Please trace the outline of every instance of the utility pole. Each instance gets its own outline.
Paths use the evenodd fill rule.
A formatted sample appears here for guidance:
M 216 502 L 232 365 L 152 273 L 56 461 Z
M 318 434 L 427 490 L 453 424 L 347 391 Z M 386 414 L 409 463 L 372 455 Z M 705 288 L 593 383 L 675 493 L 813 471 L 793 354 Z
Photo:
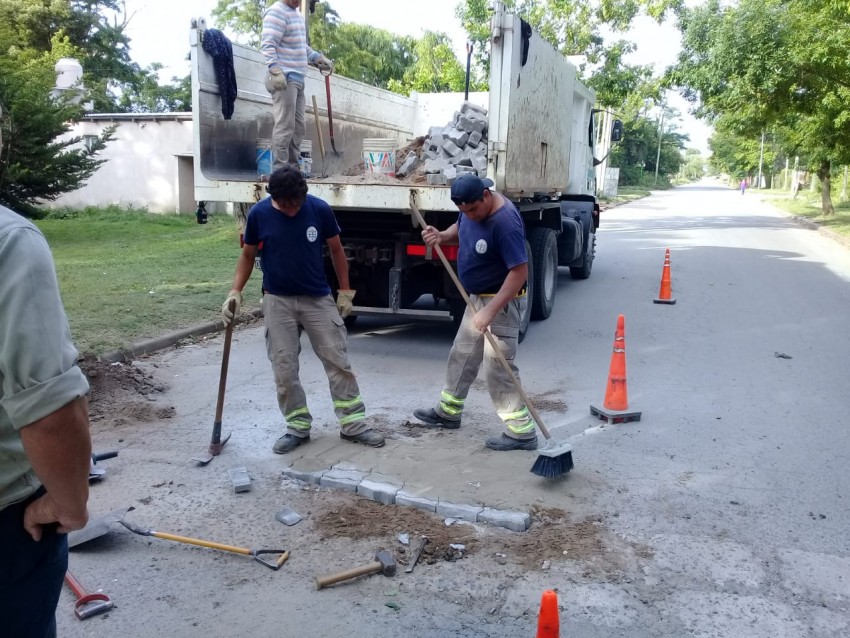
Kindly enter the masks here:
M 661 115 L 659 125 L 659 134 L 657 155 L 655 171 L 654 185 L 657 185 L 659 170 L 660 159 L 661 151 L 661 147 L 663 135 L 664 111 L 664 106 L 662 103 L 661 108 Z
M 765 134 L 763 130 L 761 137 L 760 158 L 759 163 L 758 184 L 758 188 L 761 189 L 762 187 L 762 174 L 764 151 L 764 144 Z

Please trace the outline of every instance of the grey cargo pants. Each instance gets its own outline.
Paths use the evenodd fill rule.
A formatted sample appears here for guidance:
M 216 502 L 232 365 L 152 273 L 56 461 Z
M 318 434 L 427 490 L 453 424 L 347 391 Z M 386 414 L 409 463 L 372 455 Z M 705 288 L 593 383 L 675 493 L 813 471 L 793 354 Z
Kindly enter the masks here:
M 360 395 L 358 384 L 347 357 L 347 333 L 342 319 L 331 296 L 316 297 L 304 296 L 279 296 L 266 293 L 263 299 L 266 344 L 268 357 L 272 364 L 277 391 L 278 404 L 286 422 L 288 433 L 303 438 L 309 436 L 312 420 L 307 404 L 306 395 L 299 378 L 299 360 L 302 331 L 306 332 L 315 353 L 321 362 L 327 375 L 335 412 L 344 435 L 357 435 L 369 428 L 365 423 L 365 408 Z
M 297 167 L 300 156 L 300 147 L 306 131 L 305 116 L 305 103 L 304 85 L 298 82 L 290 81 L 285 89 L 278 91 L 273 90 L 271 84 L 271 75 L 266 78 L 266 87 L 272 97 L 272 108 L 274 119 L 274 126 L 272 136 L 272 141 L 274 152 L 273 170 L 281 168 L 288 163 Z
M 498 414 L 504 425 L 505 434 L 516 439 L 535 439 L 535 423 L 514 384 L 483 333 L 477 330 L 472 323 L 473 314 L 467 306 L 456 336 L 448 360 L 445 385 L 436 412 L 445 419 L 460 420 L 466 397 L 483 361 L 489 394 Z M 527 297 L 513 299 L 496 316 L 489 327 L 494 339 L 515 375 L 519 378 L 519 372 L 514 362 L 518 341 L 521 304 L 527 303 Z M 491 300 L 492 296 L 469 295 L 476 308 L 482 308 Z

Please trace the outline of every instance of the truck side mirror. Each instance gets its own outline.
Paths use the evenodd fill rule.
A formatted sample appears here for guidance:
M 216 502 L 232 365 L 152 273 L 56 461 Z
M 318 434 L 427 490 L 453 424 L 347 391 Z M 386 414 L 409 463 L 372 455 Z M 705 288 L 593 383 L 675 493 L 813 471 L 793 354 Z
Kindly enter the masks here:
M 622 140 L 623 134 L 623 123 L 621 120 L 615 119 L 612 124 L 611 138 L 611 142 L 618 142 Z

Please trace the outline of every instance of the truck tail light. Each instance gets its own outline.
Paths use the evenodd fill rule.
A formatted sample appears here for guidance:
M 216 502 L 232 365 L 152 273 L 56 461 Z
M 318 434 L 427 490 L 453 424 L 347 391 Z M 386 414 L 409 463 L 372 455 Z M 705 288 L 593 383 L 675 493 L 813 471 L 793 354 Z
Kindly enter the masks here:
M 427 246 L 423 244 L 407 244 L 406 253 L 409 256 L 427 257 Z M 456 261 L 458 253 L 458 246 L 454 245 L 448 245 L 446 246 L 441 246 L 443 252 L 447 259 L 451 261 Z M 432 251 L 431 259 L 437 260 L 438 258 L 436 251 Z

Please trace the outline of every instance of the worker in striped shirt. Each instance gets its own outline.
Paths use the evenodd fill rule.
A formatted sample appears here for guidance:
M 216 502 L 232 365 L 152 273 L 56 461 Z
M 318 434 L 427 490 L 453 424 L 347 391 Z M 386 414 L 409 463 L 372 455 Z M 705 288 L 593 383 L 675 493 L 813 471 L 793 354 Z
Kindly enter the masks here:
M 274 169 L 280 168 L 288 163 L 297 166 L 300 156 L 300 146 L 306 132 L 304 81 L 308 64 L 314 65 L 321 71 L 328 74 L 333 72 L 333 64 L 328 58 L 308 45 L 305 20 L 299 11 L 300 0 L 277 0 L 264 12 L 261 47 L 268 65 L 268 73 L 265 84 L 272 97 L 273 103 L 274 127 L 272 137 L 274 152 Z

